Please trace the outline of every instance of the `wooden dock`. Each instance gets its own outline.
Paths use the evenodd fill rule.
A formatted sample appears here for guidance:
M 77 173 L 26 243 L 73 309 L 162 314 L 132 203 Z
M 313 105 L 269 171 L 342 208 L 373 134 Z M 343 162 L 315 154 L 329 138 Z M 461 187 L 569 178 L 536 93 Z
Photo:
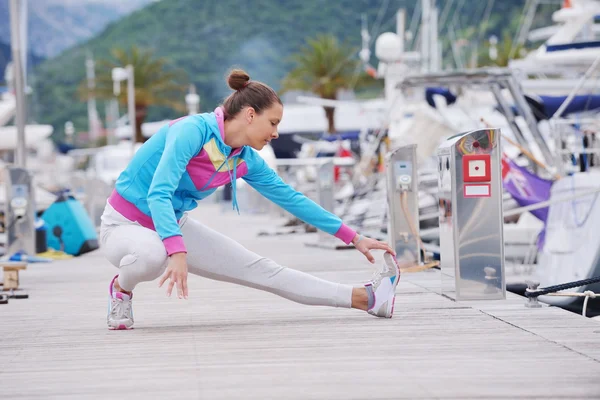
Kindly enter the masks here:
M 138 286 L 134 300 L 136 327 L 133 331 L 110 331 L 106 330 L 107 286 L 116 271 L 98 251 L 72 260 L 30 265 L 21 274 L 21 285 L 31 297 L 0 306 L 0 399 L 16 399 L 238 399 L 585 399 L 600 398 L 600 322 L 555 308 L 527 309 L 523 298 L 510 294 L 507 301 L 456 303 L 438 294 L 440 278 L 438 270 L 403 275 L 397 291 L 396 312 L 393 319 L 379 319 L 357 310 L 303 306 L 261 291 L 191 276 L 189 301 L 166 297 L 155 281 Z M 268 216 L 237 215 L 212 204 L 203 204 L 193 216 L 281 264 L 332 280 L 357 284 L 370 278 L 373 268 L 357 250 L 329 250 L 305 246 L 305 242 L 317 239 L 315 234 L 268 237 L 257 237 L 256 232 L 284 222 Z

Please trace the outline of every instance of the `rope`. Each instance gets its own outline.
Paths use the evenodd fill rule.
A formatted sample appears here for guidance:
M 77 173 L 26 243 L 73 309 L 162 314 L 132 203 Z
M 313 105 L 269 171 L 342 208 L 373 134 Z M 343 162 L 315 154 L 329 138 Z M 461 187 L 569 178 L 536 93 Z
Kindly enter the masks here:
M 407 192 L 403 191 L 401 194 L 401 205 L 404 217 L 409 226 L 410 231 L 415 238 L 418 243 L 419 247 L 423 254 L 424 259 L 426 256 L 426 250 L 419 234 L 418 234 L 415 222 L 410 218 L 408 210 L 407 197 Z M 400 268 L 401 273 L 414 273 L 423 271 L 432 268 L 436 268 L 440 265 L 439 261 L 433 261 L 420 265 L 416 265 L 414 262 L 413 265 L 404 268 Z
M 529 289 L 525 292 L 525 296 L 529 298 L 532 297 L 537 297 L 543 295 L 577 287 L 584 286 L 600 282 L 600 276 L 591 278 L 552 286 L 538 290 L 533 291 Z
M 555 296 L 576 297 L 585 297 L 582 310 L 582 316 L 586 316 L 587 307 L 588 301 L 590 298 L 594 299 L 598 296 L 600 296 L 600 294 L 598 294 L 592 291 L 588 290 L 587 290 L 582 293 L 578 292 L 555 293 L 548 294 L 551 296 Z
M 582 315 L 585 316 L 586 316 L 586 314 L 587 306 L 589 298 L 596 298 L 597 294 L 592 291 L 585 291 L 584 293 L 585 297 L 583 306 Z
M 411 266 L 413 267 L 400 268 L 401 273 L 414 273 L 423 271 L 432 268 L 436 268 L 440 265 L 439 261 L 433 261 L 427 264 Z
M 417 231 L 416 225 L 410 216 L 409 216 L 407 200 L 407 192 L 403 191 L 401 194 L 401 207 L 406 221 L 409 225 L 409 229 L 410 229 L 418 244 L 420 249 L 422 250 L 424 257 L 426 251 L 422 241 Z

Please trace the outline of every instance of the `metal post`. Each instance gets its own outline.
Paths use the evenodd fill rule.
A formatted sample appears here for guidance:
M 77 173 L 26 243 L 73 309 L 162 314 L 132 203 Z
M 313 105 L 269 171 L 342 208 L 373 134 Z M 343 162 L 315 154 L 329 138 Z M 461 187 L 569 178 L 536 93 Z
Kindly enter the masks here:
M 127 96 L 128 106 L 128 117 L 131 128 L 132 136 L 132 157 L 135 152 L 136 136 L 136 120 L 135 97 L 134 70 L 132 65 L 126 65 L 127 76 L 128 90 Z
M 16 109 L 15 123 L 17 130 L 17 144 L 15 157 L 16 165 L 26 168 L 26 149 L 25 134 L 26 112 L 26 102 L 24 90 L 24 75 L 23 70 L 21 49 L 22 45 L 21 40 L 21 30 L 19 24 L 20 16 L 20 12 L 22 4 L 20 0 L 10 0 L 11 47 L 12 51 L 14 84 L 15 89 Z

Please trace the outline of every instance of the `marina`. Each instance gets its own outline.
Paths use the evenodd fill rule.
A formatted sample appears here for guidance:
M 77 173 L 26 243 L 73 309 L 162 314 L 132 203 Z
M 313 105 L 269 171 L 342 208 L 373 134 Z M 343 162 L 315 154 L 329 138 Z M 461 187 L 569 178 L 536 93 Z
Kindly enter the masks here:
M 251 399 L 587 399 L 600 398 L 600 189 L 600 94 L 600 0 L 524 1 L 517 30 L 500 38 L 486 28 L 509 6 L 489 0 L 478 5 L 479 23 L 469 35 L 459 28 L 465 3 L 451 0 L 416 0 L 411 4 L 382 0 L 374 8 L 355 12 L 361 44 L 355 52 L 339 46 L 335 35 L 309 37 L 275 91 L 254 77 L 276 74 L 255 61 L 256 53 L 276 53 L 254 38 L 240 51 L 252 78 L 243 71 L 230 72 L 226 83 L 238 99 L 255 89 L 263 94 L 231 114 L 232 103 L 209 104 L 220 89 L 206 89 L 206 70 L 181 85 L 167 60 L 139 47 L 112 49 L 113 61 L 103 59 L 93 36 L 82 44 L 77 73 L 86 73 L 77 90 L 86 112 L 43 105 L 36 90 L 63 96 L 60 80 L 43 82 L 48 70 L 28 68 L 28 14 L 41 20 L 33 1 L 11 0 L 5 9 L 10 22 L 11 55 L 0 96 L 0 399 L 101 399 L 116 395 L 128 398 Z M 189 300 L 166 297 L 166 288 L 146 279 L 157 272 L 173 274 L 193 264 L 180 234 L 185 213 L 262 257 L 240 266 L 240 272 L 225 271 L 229 254 L 203 230 L 193 231 L 213 258 L 200 272 L 320 301 L 340 304 L 301 276 L 276 273 L 269 261 L 325 279 L 361 288 L 368 313 L 356 309 L 301 305 L 264 291 L 189 274 Z M 139 0 L 138 11 L 122 15 L 95 38 L 109 39 L 111 30 L 175 13 L 186 19 L 175 2 Z M 360 251 L 377 242 L 393 249 L 400 276 L 399 285 L 393 262 L 384 263 L 383 251 L 370 249 L 377 262 L 372 266 Z M 101 231 L 103 217 L 110 229 L 132 228 L 110 255 L 109 230 Z M 366 80 L 381 86 L 361 91 L 359 82 Z M 179 62 L 186 64 L 192 51 L 194 40 Z M 177 106 L 165 95 L 177 88 Z M 283 276 L 296 276 L 294 291 Z M 332 65 L 320 65 L 327 57 L 338 57 Z M 179 130 L 184 123 L 203 133 Z M 162 219 L 174 210 L 177 222 Z M 307 16 L 299 25 L 315 22 Z M 216 11 L 206 7 L 204 18 Z

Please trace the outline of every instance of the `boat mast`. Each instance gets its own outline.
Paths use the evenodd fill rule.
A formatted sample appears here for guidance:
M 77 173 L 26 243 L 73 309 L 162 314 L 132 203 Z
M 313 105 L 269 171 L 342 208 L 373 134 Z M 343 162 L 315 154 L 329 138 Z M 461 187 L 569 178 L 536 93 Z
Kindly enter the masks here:
M 25 121 L 26 123 L 26 100 L 24 90 L 25 87 L 24 76 L 21 35 L 21 20 L 22 16 L 21 12 L 25 12 L 25 7 L 22 0 L 10 0 L 10 16 L 11 38 L 11 44 L 13 67 L 13 73 L 16 107 L 15 124 L 17 131 L 17 143 L 15 155 L 15 164 L 20 167 L 26 168 Z

